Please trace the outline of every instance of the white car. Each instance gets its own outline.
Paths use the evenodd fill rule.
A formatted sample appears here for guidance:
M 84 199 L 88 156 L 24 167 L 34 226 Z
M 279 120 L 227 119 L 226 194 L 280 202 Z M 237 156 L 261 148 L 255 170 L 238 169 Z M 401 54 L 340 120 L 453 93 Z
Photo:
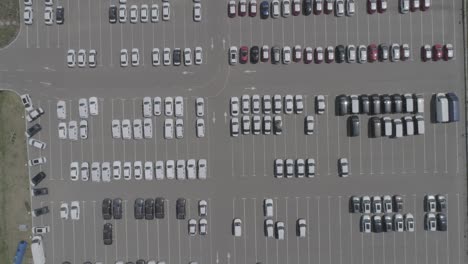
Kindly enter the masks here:
M 188 161 L 187 159 L 187 164 L 186 168 L 187 172 L 187 178 L 191 180 L 196 179 L 196 173 L 197 169 L 196 167 L 196 163 L 195 159 L 189 159 Z
M 79 126 L 80 134 L 80 138 L 83 139 L 87 139 L 88 137 L 88 124 L 87 120 L 81 120 Z
M 252 106 L 252 112 L 253 114 L 257 114 L 260 113 L 260 96 L 258 95 L 253 95 L 252 98 L 252 102 L 251 100 Z
M 232 116 L 237 116 L 239 115 L 240 107 L 239 98 L 237 97 L 231 97 L 230 102 L 230 112 Z
M 193 18 L 195 22 L 200 22 L 202 18 L 201 5 L 200 3 L 194 3 L 193 10 Z
M 303 96 L 301 95 L 295 95 L 294 98 L 294 109 L 296 114 L 300 114 L 303 113 L 304 107 L 304 103 Z
M 273 111 L 276 115 L 277 114 L 281 113 L 282 109 L 282 99 L 281 95 L 274 95 L 273 100 Z
M 358 47 L 357 54 L 358 62 L 362 64 L 367 62 L 367 49 L 365 45 L 359 45 Z
M 163 64 L 166 66 L 171 65 L 171 49 L 169 48 L 164 48 L 163 53 Z
M 149 8 L 147 4 L 143 4 L 142 6 L 141 4 L 140 11 L 140 20 L 143 24 L 144 23 L 148 22 L 148 10 Z
M 93 162 L 91 165 L 91 177 L 93 182 L 100 182 L 101 180 L 101 172 L 100 163 L 98 162 Z
M 237 137 L 239 134 L 239 119 L 237 117 L 233 117 L 232 119 L 231 117 L 230 124 L 231 130 L 231 134 L 233 137 Z
M 315 175 L 315 160 L 310 158 L 306 160 L 307 166 L 306 164 L 307 172 L 307 177 L 314 177 Z
M 148 118 L 144 118 L 143 123 L 143 137 L 146 139 L 151 139 L 152 137 L 152 119 Z
M 79 220 L 80 216 L 80 205 L 78 201 L 73 201 L 71 202 L 70 211 L 70 215 L 72 220 Z
M 71 162 L 70 165 L 70 179 L 73 181 L 77 181 L 79 176 L 79 166 L 78 162 Z
M 132 176 L 132 163 L 130 162 L 124 162 L 123 167 L 123 178 L 126 180 L 130 180 Z
M 81 163 L 80 172 L 81 180 L 84 181 L 88 181 L 89 179 L 89 163 L 87 162 L 83 162 Z
M 296 159 L 296 177 L 301 178 L 303 178 L 305 176 L 306 170 L 305 163 L 304 159 Z
M 285 227 L 284 222 L 278 221 L 275 225 L 275 231 L 276 239 L 280 240 L 284 240 L 285 234 Z
M 206 217 L 207 215 L 207 209 L 208 205 L 206 200 L 200 200 L 198 204 L 198 209 L 200 218 L 201 217 Z
M 191 49 L 189 48 L 185 48 L 184 51 L 184 64 L 187 66 L 192 65 L 192 58 Z
M 30 122 L 34 121 L 35 120 L 44 114 L 44 110 L 40 107 L 30 112 L 29 113 L 26 117 L 27 121 Z
M 346 15 L 349 16 L 353 16 L 355 13 L 356 8 L 355 4 L 355 0 L 346 0 Z
M 133 23 L 137 23 L 138 19 L 138 7 L 135 5 L 131 5 L 130 10 L 130 22 Z
M 174 179 L 175 177 L 175 164 L 174 160 L 167 160 L 166 163 L 166 175 L 167 179 Z
M 314 116 L 310 115 L 305 117 L 305 133 L 308 135 L 312 135 L 314 132 Z
M 60 119 L 66 119 L 66 102 L 62 100 L 59 100 L 57 103 L 57 118 Z
M 400 60 L 400 49 L 401 49 L 399 44 L 397 44 L 395 43 L 391 45 L 390 50 L 390 60 L 394 62 L 396 62 Z
M 345 11 L 345 9 L 344 0 L 336 0 L 335 3 L 335 15 L 338 17 L 342 17 L 344 15 Z
M 89 100 L 89 114 L 93 115 L 94 116 L 98 115 L 99 112 L 98 101 L 97 97 L 90 97 Z
M 152 65 L 155 66 L 159 66 L 160 64 L 160 53 L 159 48 L 153 48 L 152 53 Z
M 402 60 L 408 60 L 410 57 L 410 50 L 409 45 L 405 43 L 401 47 L 401 56 Z
M 24 11 L 24 23 L 27 25 L 31 25 L 33 22 L 33 8 L 30 6 L 25 6 Z
M 263 207 L 264 211 L 264 216 L 268 218 L 272 218 L 274 213 L 273 212 L 273 200 L 269 198 L 267 199 L 266 200 L 265 198 Z
M 272 219 L 266 219 L 264 223 L 264 228 L 265 236 L 269 238 L 273 238 L 274 236 L 274 223 Z
M 162 113 L 162 102 L 161 97 L 154 97 L 153 102 L 153 114 L 156 116 L 160 116 Z
M 95 68 L 97 63 L 96 61 L 97 53 L 95 49 L 91 49 L 89 52 L 88 59 L 88 63 L 89 67 L 94 68 Z
M 112 120 L 112 137 L 115 138 L 121 138 L 121 125 L 120 120 Z
M 198 179 L 205 180 L 207 177 L 207 160 L 205 159 L 201 159 L 199 160 L 198 161 Z
M 103 162 L 102 165 L 101 170 L 101 174 L 103 182 L 110 182 L 111 180 L 111 172 L 110 163 L 108 162 Z
M 127 20 L 127 10 L 126 5 L 120 5 L 119 8 L 119 22 L 121 23 L 125 23 Z
M 195 65 L 199 65 L 203 63 L 203 52 L 202 47 L 196 47 L 194 53 L 194 61 Z
M 162 12 L 163 20 L 166 21 L 170 20 L 170 3 L 168 2 L 163 2 L 163 10 Z
M 190 236 L 195 236 L 196 234 L 197 221 L 194 219 L 190 219 L 188 222 L 188 232 Z
M 285 48 L 284 46 L 282 51 L 283 59 L 283 64 L 289 64 L 291 61 L 291 48 L 289 46 L 285 46 Z
M 249 114 L 250 112 L 250 96 L 248 95 L 243 95 L 241 99 L 242 103 L 242 113 L 245 114 Z
M 176 176 L 178 180 L 185 180 L 186 178 L 186 167 L 185 160 L 177 160 L 176 165 Z
M 285 162 L 285 173 L 287 178 L 292 178 L 292 177 L 294 174 L 294 160 L 292 159 L 286 159 Z
M 236 46 L 231 46 L 229 50 L 229 61 L 230 65 L 234 65 L 237 64 L 238 60 L 238 50 Z
M 113 164 L 113 179 L 116 180 L 120 180 L 121 178 L 121 161 L 114 161 Z
M 120 65 L 123 67 L 127 67 L 128 65 L 128 53 L 127 49 L 121 49 L 120 61 Z
M 151 9 L 151 22 L 155 23 L 158 22 L 159 22 L 159 8 L 158 4 L 152 4 Z
M 349 166 L 347 158 L 340 158 L 339 161 L 339 173 L 341 177 L 348 177 L 349 175 Z
M 86 61 L 87 55 L 85 50 L 84 49 L 80 49 L 78 52 L 77 61 L 78 66 L 81 67 L 85 67 L 86 65 Z
M 125 118 L 122 122 L 122 135 L 123 139 L 131 139 L 132 137 L 132 126 L 130 120 L 126 119 Z
M 326 105 L 325 104 L 325 97 L 322 95 L 317 95 L 315 100 L 316 106 L 316 110 L 317 114 L 324 114 Z
M 134 164 L 134 176 L 136 180 L 141 180 L 143 176 L 142 162 L 140 161 L 135 161 Z
M 134 120 L 133 121 L 133 133 L 134 139 L 141 139 L 143 138 L 143 134 L 142 121 L 141 119 L 136 119 Z
M 184 136 L 184 120 L 182 119 L 176 119 L 175 125 L 176 129 L 175 130 L 176 138 L 179 139 L 183 138 Z
M 200 97 L 196 98 L 196 116 L 199 117 L 203 117 L 204 115 L 204 98 Z
M 52 25 L 54 21 L 54 19 L 53 8 L 48 6 L 46 8 L 45 6 L 44 16 L 44 20 L 46 25 Z
M 266 135 L 270 135 L 272 130 L 272 123 L 273 121 L 271 116 L 267 115 L 263 117 L 263 133 Z
M 270 53 L 269 46 L 267 45 L 263 45 L 261 49 L 261 60 L 267 62 L 269 59 Z
M 262 124 L 261 117 L 258 115 L 254 115 L 252 118 L 252 133 L 255 135 L 259 135 L 262 129 L 261 130 Z
M 153 180 L 153 162 L 149 161 L 146 161 L 144 165 L 144 174 L 145 180 Z
M 279 0 L 272 0 L 271 5 L 271 16 L 274 18 L 278 18 L 280 15 L 280 5 Z
M 275 162 L 275 174 L 276 178 L 282 178 L 284 174 L 284 161 L 281 159 L 276 159 Z
M 301 238 L 307 237 L 306 236 L 307 224 L 305 219 L 298 219 L 297 221 L 297 225 L 296 227 L 297 231 L 297 236 Z
M 42 157 L 38 158 L 32 159 L 28 161 L 28 164 L 30 167 L 33 166 L 41 165 L 47 162 L 47 161 L 46 157 Z
M 151 117 L 153 114 L 153 103 L 151 97 L 144 97 L 143 100 L 143 105 L 142 103 L 143 111 L 143 116 L 146 117 Z
M 46 143 L 45 143 L 41 141 L 36 139 L 30 138 L 28 141 L 29 145 L 30 145 L 36 148 L 41 149 L 45 149 L 46 147 Z
M 284 98 L 284 112 L 287 114 L 292 114 L 293 112 L 294 107 L 293 100 L 293 96 L 291 95 L 286 95 Z
M 164 166 L 164 162 L 159 160 L 160 161 L 156 161 L 155 166 L 155 175 L 157 180 L 163 180 L 164 178 L 165 173 L 164 170 L 165 170 Z
M 263 109 L 263 113 L 266 114 L 270 114 L 272 109 L 272 103 L 271 96 L 269 95 L 264 95 L 263 98 L 262 103 Z
M 245 115 L 243 116 L 242 117 L 242 132 L 245 136 L 246 135 L 250 134 L 251 126 L 250 117 L 246 115 Z
M 236 237 L 241 237 L 242 235 L 242 223 L 241 219 L 237 218 L 236 217 L 233 221 L 232 226 L 232 234 Z
M 84 119 L 88 118 L 88 102 L 86 98 L 80 98 L 79 101 L 79 114 L 80 118 L 84 118 Z
M 60 218 L 66 220 L 69 218 L 69 210 L 68 203 L 61 203 L 60 210 Z
M 132 66 L 137 67 L 135 66 L 139 66 L 139 50 L 136 48 L 132 48 L 131 55 L 131 60 Z
M 173 119 L 165 119 L 164 128 L 164 138 L 167 139 L 173 139 L 174 135 L 174 123 Z
M 33 107 L 31 98 L 29 94 L 24 94 L 20 96 L 21 100 L 26 111 L 27 112 L 29 112 L 33 110 L 34 109 Z
M 78 126 L 76 121 L 69 121 L 68 128 L 68 136 L 70 140 L 78 140 Z
M 204 218 L 199 220 L 199 234 L 202 235 L 207 235 L 208 231 L 207 233 L 207 219 Z
M 197 137 L 201 138 L 205 137 L 205 123 L 204 119 L 198 118 L 197 117 L 196 126 L 196 131 Z
M 175 115 L 176 117 L 180 117 L 183 116 L 184 112 L 184 104 L 183 97 L 179 96 L 178 96 L 176 97 L 175 98 L 175 106 L 174 104 L 175 111 Z
M 174 102 L 174 101 L 172 97 L 166 97 L 164 103 L 164 105 L 165 109 L 164 109 L 166 117 L 167 116 L 172 116 L 173 114 L 174 106 L 173 108 Z

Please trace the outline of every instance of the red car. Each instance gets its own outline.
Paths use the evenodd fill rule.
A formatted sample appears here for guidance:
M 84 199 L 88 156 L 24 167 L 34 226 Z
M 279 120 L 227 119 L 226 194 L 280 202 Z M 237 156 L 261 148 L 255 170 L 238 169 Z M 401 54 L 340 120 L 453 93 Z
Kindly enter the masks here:
M 420 5 L 420 9 L 423 11 L 425 11 L 429 9 L 431 4 L 430 0 L 421 0 Z
M 248 59 L 248 47 L 246 46 L 242 46 L 239 51 L 239 59 L 240 63 L 244 64 L 247 63 Z
M 246 0 L 240 0 L 239 3 L 238 11 L 238 15 L 242 17 L 246 15 L 247 11 L 247 5 Z
M 387 0 L 379 0 L 378 3 L 378 9 L 379 13 L 383 13 L 387 10 L 388 4 Z
M 376 12 L 377 10 L 377 0 L 367 0 L 367 10 L 369 14 L 372 14 Z
M 438 60 L 442 59 L 443 55 L 443 48 L 441 44 L 435 44 L 433 47 L 433 59 L 434 61 L 438 61 Z
M 368 47 L 368 61 L 371 62 L 375 62 L 378 58 L 378 50 L 376 45 L 374 44 L 370 44 Z

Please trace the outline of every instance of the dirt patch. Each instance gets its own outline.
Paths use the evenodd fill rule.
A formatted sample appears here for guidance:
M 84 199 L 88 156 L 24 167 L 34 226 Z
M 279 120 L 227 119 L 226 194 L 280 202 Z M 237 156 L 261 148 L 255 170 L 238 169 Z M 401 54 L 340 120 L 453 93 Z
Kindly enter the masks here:
M 28 172 L 25 165 L 27 157 L 24 130 L 25 132 L 24 109 L 19 97 L 12 92 L 0 91 L 0 133 L 0 238 L 0 263 L 12 263 L 18 242 L 24 240 L 30 243 L 29 239 L 31 231 L 30 198 Z M 28 259 L 32 257 L 28 249 L 23 263 L 29 263 Z M 19 231 L 19 225 L 27 225 L 26 231 Z
M 19 0 L 0 0 L 0 21 L 3 21 L 0 25 L 0 49 L 6 46 L 14 40 L 19 31 L 20 25 Z

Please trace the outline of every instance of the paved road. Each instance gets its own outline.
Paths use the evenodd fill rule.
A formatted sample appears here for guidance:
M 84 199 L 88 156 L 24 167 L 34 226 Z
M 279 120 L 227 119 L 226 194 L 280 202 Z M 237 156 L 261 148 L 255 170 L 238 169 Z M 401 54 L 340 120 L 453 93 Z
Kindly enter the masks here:
M 385 14 L 366 15 L 364 3 L 359 3 L 354 18 L 325 15 L 261 20 L 249 17 L 229 19 L 226 14 L 226 1 L 203 2 L 203 19 L 201 23 L 192 23 L 192 2 L 171 1 L 171 22 L 108 24 L 107 8 L 116 1 L 58 1 L 66 10 L 66 24 L 46 27 L 42 22 L 41 3 L 34 1 L 35 21 L 32 26 L 22 28 L 17 40 L 8 48 L 0 52 L 0 87 L 31 94 L 34 104 L 47 112 L 39 121 L 44 129 L 37 137 L 49 144 L 44 151 L 29 148 L 29 157 L 46 156 L 50 162 L 38 168 L 31 168 L 31 176 L 43 169 L 48 175 L 49 197 L 33 198 L 33 208 L 48 204 L 52 213 L 32 220 L 34 225 L 50 225 L 52 229 L 45 240 L 48 263 L 99 261 L 112 264 L 117 260 L 153 259 L 176 263 L 276 263 L 466 263 L 464 231 L 466 211 L 465 123 L 434 124 L 429 121 L 430 100 L 433 93 L 453 91 L 464 99 L 461 1 L 447 0 L 435 2 L 429 11 L 399 15 L 394 1 Z M 369 116 L 361 116 L 361 137 L 346 137 L 346 117 L 336 117 L 332 110 L 335 97 L 340 94 L 365 94 L 422 93 L 425 99 L 426 135 L 396 139 L 383 138 L 371 139 L 366 134 Z M 227 66 L 227 51 L 231 45 L 296 45 L 315 47 L 348 44 L 389 43 L 409 43 L 412 53 L 411 61 L 397 63 L 282 65 L 267 64 Z M 208 179 L 204 181 L 113 181 L 109 183 L 73 182 L 68 178 L 71 161 L 151 161 L 190 158 L 208 160 Z M 306 97 L 305 113 L 300 115 L 283 115 L 284 133 L 280 136 L 229 136 L 229 97 L 243 94 L 302 94 Z M 153 117 L 153 140 L 116 140 L 111 137 L 111 120 L 142 118 L 141 103 L 144 96 L 183 96 L 185 101 L 185 137 L 179 140 L 164 140 L 163 134 L 164 117 Z M 416 231 L 412 233 L 363 234 L 359 232 L 359 215 L 348 213 L 348 200 L 350 195 L 380 195 L 401 193 L 405 198 L 405 211 L 416 216 Z M 74 142 L 58 139 L 56 109 L 57 99 L 67 100 L 67 120 L 78 120 L 78 99 L 91 96 L 100 97 L 100 114 L 89 118 L 89 139 Z M 151 66 L 150 55 L 153 47 L 192 47 L 203 46 L 205 63 L 199 67 Z M 423 196 L 427 194 L 447 194 L 449 227 L 448 232 L 427 232 L 423 230 Z M 175 200 L 180 196 L 188 199 L 188 218 L 196 217 L 198 199 L 206 199 L 209 204 L 209 234 L 205 237 L 187 235 L 187 221 L 175 220 Z M 272 174 L 275 158 L 316 158 L 317 174 L 313 179 L 275 179 Z M 107 197 L 124 199 L 124 219 L 112 220 L 114 227 L 114 245 L 105 247 L 102 242 L 101 201 Z M 167 199 L 167 216 L 164 220 L 136 221 L 133 217 L 133 203 L 136 198 L 160 197 Z M 286 223 L 286 240 L 266 239 L 263 234 L 262 202 L 267 197 L 275 200 L 274 219 Z M 422 63 L 419 54 L 421 44 L 454 43 L 455 59 L 449 62 Z M 97 49 L 99 66 L 94 69 L 66 68 L 67 49 Z M 303 134 L 304 114 L 314 114 L 314 97 L 319 94 L 327 95 L 327 112 L 316 117 L 316 132 L 309 137 Z M 196 139 L 194 105 L 197 96 L 205 97 L 206 138 Z M 81 216 L 79 221 L 62 221 L 59 216 L 60 202 L 81 201 Z M 119 49 L 140 49 L 141 66 L 119 68 Z M 337 159 L 347 157 L 350 162 L 351 174 L 346 180 L 337 176 Z M 308 219 L 308 236 L 302 240 L 295 237 L 295 223 L 298 218 Z M 243 236 L 237 239 L 230 235 L 233 217 L 242 218 L 244 225 Z M 154 1 L 129 1 L 127 8 L 132 4 L 162 3 Z M 404 116 L 391 114 L 392 119 Z

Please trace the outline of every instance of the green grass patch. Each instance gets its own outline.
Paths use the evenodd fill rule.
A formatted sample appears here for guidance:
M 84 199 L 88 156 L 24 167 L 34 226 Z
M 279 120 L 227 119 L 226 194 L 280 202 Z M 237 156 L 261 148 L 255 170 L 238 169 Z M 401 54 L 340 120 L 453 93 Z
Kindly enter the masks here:
M 19 0 L 0 0 L 0 21 L 3 22 L 10 22 L 10 23 L 14 22 L 17 24 L 4 25 L 0 25 L 0 48 L 5 47 L 15 39 L 20 27 Z

